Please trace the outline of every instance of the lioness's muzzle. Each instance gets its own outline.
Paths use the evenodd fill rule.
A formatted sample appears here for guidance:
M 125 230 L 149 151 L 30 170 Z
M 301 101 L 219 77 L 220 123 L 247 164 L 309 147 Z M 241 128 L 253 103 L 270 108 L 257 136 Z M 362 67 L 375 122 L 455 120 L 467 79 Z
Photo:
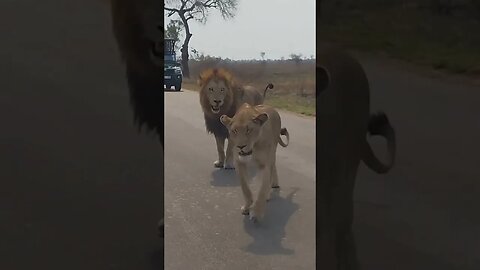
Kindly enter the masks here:
M 241 151 L 240 150 L 239 155 L 242 156 L 246 156 L 251 155 L 253 151 L 252 150 L 247 152 Z

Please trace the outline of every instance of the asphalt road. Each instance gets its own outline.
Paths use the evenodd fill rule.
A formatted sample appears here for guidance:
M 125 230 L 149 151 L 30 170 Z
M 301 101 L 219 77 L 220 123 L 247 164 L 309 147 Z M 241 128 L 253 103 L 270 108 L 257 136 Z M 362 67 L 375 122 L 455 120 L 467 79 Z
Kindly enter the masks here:
M 195 269 L 209 270 L 220 269 L 255 269 L 259 270 L 276 269 L 315 269 L 315 158 L 315 118 L 300 117 L 289 113 L 281 112 L 282 125 L 289 130 L 291 144 L 285 148 L 278 147 L 277 162 L 280 190 L 268 204 L 265 219 L 259 226 L 254 226 L 240 211 L 243 200 L 240 186 L 234 171 L 214 168 L 213 163 L 216 158 L 216 147 L 213 135 L 207 134 L 197 93 L 191 91 L 167 92 L 165 96 L 165 244 L 165 269 L 172 270 Z M 250 183 L 255 195 L 261 182 L 255 179 Z
M 0 269 L 11 270 L 36 269 L 161 269 L 161 243 L 157 235 L 157 224 L 162 205 L 161 179 L 163 172 L 162 148 L 157 138 L 136 133 L 123 70 L 110 28 L 109 8 L 101 1 L 49 0 L 45 1 L 17 0 L 0 2 L 0 55 L 1 59 L 0 90 Z

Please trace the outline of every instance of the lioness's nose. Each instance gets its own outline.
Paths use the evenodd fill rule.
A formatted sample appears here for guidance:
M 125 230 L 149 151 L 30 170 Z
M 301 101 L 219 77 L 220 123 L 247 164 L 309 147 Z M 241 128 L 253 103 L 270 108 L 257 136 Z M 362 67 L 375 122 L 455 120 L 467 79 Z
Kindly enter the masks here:
M 219 100 L 214 100 L 215 103 L 218 104 L 222 101 Z
M 238 145 L 240 146 L 236 146 L 241 150 L 245 147 L 247 146 L 245 145 Z

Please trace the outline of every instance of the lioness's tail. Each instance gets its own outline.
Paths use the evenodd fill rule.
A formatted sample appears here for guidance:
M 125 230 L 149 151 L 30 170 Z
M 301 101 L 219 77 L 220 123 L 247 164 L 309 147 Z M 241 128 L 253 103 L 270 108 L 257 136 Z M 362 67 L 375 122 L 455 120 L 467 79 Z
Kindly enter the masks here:
M 266 91 L 269 89 L 273 89 L 274 87 L 275 86 L 271 83 L 268 83 L 268 84 L 265 89 L 263 94 L 263 98 L 265 98 L 266 94 Z
M 288 146 L 289 142 L 289 134 L 287 129 L 286 128 L 282 128 L 280 132 L 280 134 L 278 138 L 278 143 L 283 147 L 284 147 Z M 281 137 L 281 135 L 282 135 L 286 136 L 287 140 L 287 143 L 284 143 Z
M 384 112 L 378 112 L 380 113 L 372 114 L 370 117 L 368 125 L 368 131 L 369 135 L 379 135 L 385 137 L 387 140 L 388 156 L 388 160 L 387 164 L 382 163 L 375 155 L 371 147 L 365 139 L 363 155 L 362 159 L 369 168 L 378 173 L 381 174 L 387 173 L 393 166 L 395 158 L 396 150 L 396 143 L 395 132 L 388 119 Z

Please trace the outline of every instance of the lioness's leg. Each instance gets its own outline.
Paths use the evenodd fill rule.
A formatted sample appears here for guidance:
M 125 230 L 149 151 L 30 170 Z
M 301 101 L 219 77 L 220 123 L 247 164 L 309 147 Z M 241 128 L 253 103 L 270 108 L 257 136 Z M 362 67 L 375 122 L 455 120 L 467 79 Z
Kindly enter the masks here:
M 271 177 L 270 175 L 271 180 L 270 185 L 272 188 L 271 190 L 270 188 L 267 194 L 267 199 L 265 200 L 269 201 L 271 198 L 272 189 L 275 188 L 275 189 L 279 188 L 278 183 L 278 179 L 276 167 L 275 163 L 271 165 Z
M 225 138 L 222 138 L 215 136 L 216 143 L 217 147 L 218 155 L 218 160 L 214 162 L 214 166 L 218 168 L 223 168 L 225 159 L 225 155 L 224 148 Z
M 279 188 L 278 177 L 276 165 L 275 159 L 274 162 L 272 165 L 272 171 L 271 176 L 272 180 L 271 185 L 272 188 Z
M 245 163 L 239 162 L 237 161 L 235 164 L 236 169 L 240 182 L 242 190 L 243 195 L 245 200 L 245 205 L 241 207 L 241 211 L 243 215 L 247 215 L 253 202 L 252 195 L 252 193 L 248 185 L 247 177 L 248 177 L 247 167 Z
M 233 156 L 233 144 L 230 139 L 228 139 L 226 153 L 225 164 L 224 168 L 227 169 L 234 169 Z
M 258 219 L 262 219 L 265 212 L 267 196 L 268 196 L 271 190 L 271 165 L 259 165 L 260 170 L 261 182 L 261 186 L 257 198 L 252 207 L 254 213 L 250 213 L 250 217 L 254 222 Z

